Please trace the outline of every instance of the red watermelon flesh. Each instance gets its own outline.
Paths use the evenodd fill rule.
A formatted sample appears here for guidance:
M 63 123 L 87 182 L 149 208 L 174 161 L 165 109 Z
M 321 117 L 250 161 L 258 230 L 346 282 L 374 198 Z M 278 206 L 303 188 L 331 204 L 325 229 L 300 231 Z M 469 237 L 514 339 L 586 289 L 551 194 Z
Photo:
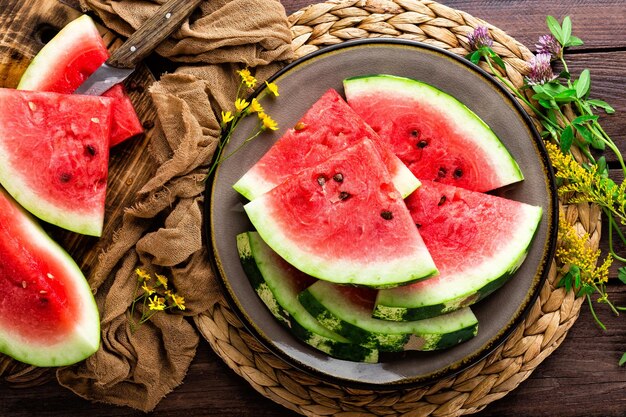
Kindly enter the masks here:
M 378 150 L 396 186 L 404 197 L 409 194 L 420 184 L 395 155 L 385 147 L 379 146 L 380 138 L 347 104 L 344 100 L 334 89 L 330 89 L 307 111 L 294 128 L 288 130 L 234 186 L 236 190 L 251 200 L 279 184 L 292 174 L 320 163 L 335 153 L 367 138 L 371 139 Z
M 323 162 L 293 175 L 277 186 L 244 206 L 249 218 L 265 242 L 284 259 L 305 273 L 327 281 L 377 287 L 389 287 L 426 278 L 436 273 L 436 269 L 411 218 L 400 193 L 396 190 L 372 140 L 366 139 L 337 153 Z
M 428 280 L 403 287 L 380 291 L 375 316 L 393 319 L 414 320 L 444 313 L 475 303 L 502 285 L 519 267 L 525 258 L 541 218 L 542 208 L 492 195 L 472 191 L 432 181 L 423 181 L 421 187 L 404 201 L 439 271 L 439 275 Z
M 109 53 L 92 19 L 88 15 L 84 15 L 67 25 L 39 51 L 22 77 L 17 88 L 27 90 L 46 91 L 71 94 L 109 57 Z M 127 139 L 143 132 L 143 128 L 130 99 L 122 85 L 118 84 L 106 92 L 104 96 L 114 99 L 113 114 L 110 136 L 110 147 Z
M 25 213 L 19 205 L 0 188 L 0 275 L 0 351 L 21 361 L 39 366 L 60 366 L 80 361 L 97 350 L 99 343 L 99 315 L 91 292 L 82 273 L 68 254 L 49 238 L 31 217 Z
M 0 182 L 11 195 L 26 209 L 43 220 L 78 233 L 99 236 L 102 228 L 107 180 L 112 99 L 104 97 L 72 95 L 9 89 L 0 89 L 0 107 L 4 110 L 0 114 Z
M 476 191 L 489 191 L 522 180 L 523 176 L 516 162 L 492 130 L 469 109 L 453 97 L 427 84 L 406 78 L 386 75 L 376 75 L 348 79 L 344 81 L 345 90 L 348 103 L 388 144 L 393 151 L 420 180 L 431 180 L 453 185 Z

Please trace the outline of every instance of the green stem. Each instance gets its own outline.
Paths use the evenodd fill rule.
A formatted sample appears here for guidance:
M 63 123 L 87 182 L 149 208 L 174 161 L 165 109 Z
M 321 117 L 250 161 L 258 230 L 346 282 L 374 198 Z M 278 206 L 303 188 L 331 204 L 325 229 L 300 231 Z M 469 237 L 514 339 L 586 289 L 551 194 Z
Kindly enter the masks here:
M 249 137 L 245 140 L 239 145 L 233 151 L 223 158 L 219 160 L 218 164 L 219 163 L 225 162 L 227 160 L 241 149 L 245 145 L 249 142 L 251 141 L 258 136 L 264 130 L 259 128 L 255 134 Z
M 612 214 L 610 210 L 606 208 L 602 208 L 609 221 L 609 229 L 608 233 L 609 247 L 609 251 L 611 255 L 616 259 L 622 262 L 626 262 L 626 258 L 624 258 L 616 254 L 613 244 L 613 228 L 616 232 L 622 241 L 622 242 L 626 243 L 626 240 Z
M 586 296 L 590 310 L 591 313 L 594 319 L 599 326 L 605 331 L 606 331 L 606 327 L 605 326 L 600 320 L 597 316 L 593 307 L 593 303 L 589 294 L 586 295 Z

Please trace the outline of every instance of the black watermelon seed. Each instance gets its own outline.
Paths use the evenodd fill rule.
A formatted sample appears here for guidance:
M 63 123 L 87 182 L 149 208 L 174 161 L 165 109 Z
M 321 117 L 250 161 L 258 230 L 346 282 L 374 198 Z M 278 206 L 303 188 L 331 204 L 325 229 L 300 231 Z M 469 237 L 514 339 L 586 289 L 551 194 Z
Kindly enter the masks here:
M 392 212 L 385 210 L 381 212 L 381 217 L 386 220 L 389 220 L 393 219 L 393 215 Z
M 96 155 L 96 149 L 93 145 L 89 144 L 88 143 L 85 147 L 85 151 L 87 155 L 92 156 L 92 157 Z
M 345 200 L 349 198 L 350 196 L 351 195 L 347 192 L 343 191 L 339 193 L 339 199 L 341 200 Z
M 415 223 L 415 224 L 417 228 L 421 228 L 421 224 L 419 223 Z
M 320 186 L 324 186 L 326 182 L 326 180 L 324 176 L 320 176 L 317 178 L 317 182 Z
M 438 203 L 438 207 L 439 206 L 443 205 L 446 201 L 446 197 L 444 194 L 440 199 Z
M 428 144 L 429 143 L 425 140 L 421 140 L 417 143 L 417 147 L 421 149 L 425 148 Z
M 441 178 L 445 177 L 447 173 L 447 169 L 444 167 L 440 167 L 438 171 L 438 177 L 442 177 Z
M 456 168 L 453 173 L 454 178 L 456 178 L 457 179 L 462 177 L 463 173 L 462 169 L 460 168 Z
M 418 130 L 415 129 L 410 132 L 410 133 L 412 137 L 418 137 L 420 133 Z
M 147 120 L 142 123 L 142 127 L 147 130 L 148 130 L 153 128 L 155 124 L 154 121 L 151 120 Z
M 333 176 L 333 180 L 340 183 L 343 182 L 343 175 L 341 173 L 337 173 Z
M 72 176 L 70 173 L 64 172 L 60 174 L 59 179 L 62 183 L 65 183 L 69 182 Z

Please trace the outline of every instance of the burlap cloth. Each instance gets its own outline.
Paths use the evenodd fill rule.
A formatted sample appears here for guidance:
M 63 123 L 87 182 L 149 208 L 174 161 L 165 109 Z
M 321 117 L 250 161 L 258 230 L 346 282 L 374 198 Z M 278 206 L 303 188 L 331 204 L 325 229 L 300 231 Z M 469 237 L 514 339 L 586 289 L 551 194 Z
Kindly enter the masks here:
M 152 410 L 165 395 L 181 383 L 195 354 L 200 337 L 188 319 L 205 311 L 221 297 L 202 239 L 202 210 L 206 173 L 217 143 L 220 130 L 217 115 L 232 108 L 238 82 L 237 70 L 247 66 L 256 68 L 256 77 L 262 80 L 277 70 L 280 65 L 292 57 L 291 36 L 283 6 L 276 0 L 210 0 L 202 3 L 200 7 L 180 29 L 158 48 L 157 54 L 183 64 L 173 73 L 164 75 L 150 89 L 164 135 L 150 144 L 156 173 L 142 188 L 134 205 L 125 211 L 122 226 L 100 259 L 90 280 L 101 313 L 102 341 L 100 350 L 82 364 L 57 370 L 59 382 L 81 396 L 92 400 L 129 406 L 146 411 Z M 185 300 L 186 309 L 180 313 L 159 313 L 132 332 L 128 320 L 128 311 L 136 289 L 138 267 L 163 274 Z M 146 1 L 82 0 L 82 7 L 97 14 L 107 27 L 127 36 L 160 6 L 157 2 Z

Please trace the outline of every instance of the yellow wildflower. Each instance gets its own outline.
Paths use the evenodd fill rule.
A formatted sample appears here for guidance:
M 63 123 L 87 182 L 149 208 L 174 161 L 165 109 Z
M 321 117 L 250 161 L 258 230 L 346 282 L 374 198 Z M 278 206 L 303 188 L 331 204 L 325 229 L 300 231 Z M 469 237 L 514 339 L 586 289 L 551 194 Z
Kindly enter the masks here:
M 272 83 L 268 83 L 266 80 L 265 83 L 269 91 L 276 97 L 278 97 L 279 96 L 278 87 L 275 83 L 271 82 Z
M 264 110 L 262 106 L 256 98 L 253 98 L 250 105 L 249 111 L 252 113 L 259 113 L 264 112 Z
M 235 102 L 235 108 L 237 112 L 237 113 L 241 113 L 250 103 L 246 101 L 246 100 L 242 98 L 238 98 Z
M 278 128 L 277 122 L 275 121 L 268 115 L 263 112 L 259 112 L 258 115 L 262 122 L 262 130 L 266 130 L 268 129 L 273 130 L 277 130 Z
M 227 124 L 228 123 L 234 119 L 234 117 L 230 111 L 225 111 L 227 112 L 222 111 L 221 113 L 222 121 L 223 124 Z
M 581 282 L 585 284 L 599 284 L 608 282 L 608 271 L 612 261 L 612 257 L 607 257 L 600 267 L 596 265 L 601 252 L 599 249 L 594 251 L 587 244 L 589 236 L 587 234 L 579 235 L 571 224 L 562 217 L 559 220 L 559 228 L 558 237 L 561 244 L 557 249 L 555 255 L 558 260 L 566 265 L 574 265 L 578 267 L 580 271 Z
M 149 298 L 149 309 L 152 310 L 157 311 L 161 311 L 165 309 L 165 299 L 161 297 L 156 296 Z
M 142 289 L 144 290 L 145 294 L 149 295 L 148 296 L 153 294 L 155 291 L 155 290 L 146 284 L 148 283 L 144 281 L 142 285 Z
M 185 310 L 185 302 L 184 297 L 180 296 L 176 294 L 172 294 L 171 297 L 175 307 L 176 307 L 180 310 Z
M 141 281 L 147 281 L 151 279 L 151 278 L 150 274 L 146 272 L 139 268 L 137 268 L 136 267 L 135 272 L 138 277 L 138 279 L 141 283 Z
M 159 283 L 166 289 L 168 288 L 168 281 L 166 277 L 162 275 L 154 273 Z
M 242 69 L 244 70 L 237 71 L 241 78 L 244 83 L 250 88 L 254 88 L 256 84 L 257 81 L 255 77 L 253 77 L 248 69 Z

